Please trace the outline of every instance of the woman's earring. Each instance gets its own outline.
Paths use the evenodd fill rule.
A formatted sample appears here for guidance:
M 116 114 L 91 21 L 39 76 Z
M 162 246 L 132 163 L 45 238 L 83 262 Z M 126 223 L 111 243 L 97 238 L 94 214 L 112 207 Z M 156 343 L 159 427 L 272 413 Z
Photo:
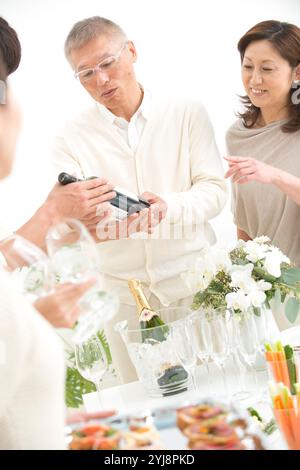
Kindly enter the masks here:
M 292 88 L 294 89 L 299 87 L 300 85 L 300 80 L 293 80 L 292 84 Z

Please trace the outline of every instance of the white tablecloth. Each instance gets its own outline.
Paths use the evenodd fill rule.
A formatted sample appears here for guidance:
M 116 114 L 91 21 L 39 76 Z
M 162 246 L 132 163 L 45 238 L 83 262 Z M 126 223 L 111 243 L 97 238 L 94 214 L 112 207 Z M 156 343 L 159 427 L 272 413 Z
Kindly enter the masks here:
M 160 408 L 164 407 L 181 406 L 186 402 L 209 397 L 224 400 L 225 398 L 221 393 L 224 388 L 219 373 L 218 381 L 214 381 L 214 389 L 219 393 L 212 393 L 205 379 L 203 366 L 198 368 L 198 391 L 190 390 L 173 396 L 157 398 L 153 398 L 148 396 L 140 382 L 134 382 L 109 388 L 102 390 L 99 397 L 97 393 L 92 393 L 84 395 L 84 402 L 87 412 L 93 412 L 101 410 L 115 409 L 121 414 L 132 413 L 136 413 L 143 410 Z M 240 402 L 239 406 L 244 408 L 250 405 L 257 409 L 262 416 L 268 419 L 272 416 L 271 410 L 267 403 L 255 403 L 255 391 L 247 402 Z M 169 449 L 180 449 L 182 444 L 179 434 L 173 431 L 175 430 L 163 431 L 163 438 Z M 276 431 L 268 438 L 268 448 L 273 449 L 286 449 L 278 430 Z M 232 367 L 227 369 L 228 384 L 230 389 L 234 389 L 234 385 L 237 375 L 237 371 Z M 257 397 L 261 393 L 262 389 L 266 387 L 267 383 L 266 371 L 258 372 L 259 386 L 259 390 L 257 390 Z M 216 379 L 217 370 L 213 370 L 211 365 L 213 378 Z

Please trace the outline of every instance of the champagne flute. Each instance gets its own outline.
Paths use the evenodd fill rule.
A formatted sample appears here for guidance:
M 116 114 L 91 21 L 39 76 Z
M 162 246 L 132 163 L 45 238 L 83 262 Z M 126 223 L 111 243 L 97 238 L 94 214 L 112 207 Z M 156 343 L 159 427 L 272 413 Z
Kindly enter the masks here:
M 229 392 L 228 387 L 225 368 L 226 361 L 229 355 L 230 350 L 230 346 L 228 330 L 227 319 L 222 313 L 216 312 L 210 312 L 207 324 L 209 328 L 210 348 L 210 354 L 211 358 L 220 369 L 222 373 L 222 376 L 224 385 L 224 389 L 227 397 Z
M 249 313 L 245 312 L 242 316 L 237 317 L 233 317 L 233 323 L 235 331 L 235 335 L 237 347 L 245 362 L 245 363 L 249 365 L 253 373 L 254 378 L 255 390 L 256 392 L 258 389 L 258 383 L 256 370 L 254 366 L 256 358 L 257 353 L 260 347 L 257 332 L 255 321 L 251 312 Z
M 190 373 L 192 381 L 193 387 L 197 392 L 197 386 L 195 374 L 196 365 L 197 361 L 197 357 L 193 342 L 192 341 L 192 334 L 191 329 L 189 324 L 186 320 L 180 321 L 180 320 L 174 324 L 171 329 L 171 335 L 174 342 L 174 347 L 175 353 L 182 366 Z
M 200 311 L 196 311 L 191 315 L 190 320 L 192 330 L 192 334 L 193 340 L 195 347 L 197 356 L 204 365 L 207 373 L 207 375 L 209 390 L 210 391 L 212 387 L 211 382 L 209 365 L 210 353 L 210 349 L 211 341 L 209 324 L 204 312 Z
M 74 283 L 83 282 L 92 278 L 97 281 L 89 291 L 80 299 L 79 303 L 82 314 L 79 316 L 76 328 L 76 342 L 82 341 L 95 334 L 104 326 L 105 322 L 110 321 L 118 308 L 118 299 L 112 294 L 105 292 L 102 287 L 102 278 L 99 271 L 100 261 L 97 246 L 92 237 L 82 223 L 74 219 L 67 219 L 50 228 L 46 236 L 46 243 L 48 252 L 51 258 L 51 262 L 56 276 L 60 282 L 70 282 Z
M 91 336 L 88 340 L 81 342 L 75 343 L 75 351 L 76 365 L 78 370 L 82 377 L 94 383 L 96 387 L 101 408 L 102 408 L 100 393 L 100 386 L 102 379 L 104 375 L 108 369 L 108 361 L 106 353 L 100 341 L 96 336 Z

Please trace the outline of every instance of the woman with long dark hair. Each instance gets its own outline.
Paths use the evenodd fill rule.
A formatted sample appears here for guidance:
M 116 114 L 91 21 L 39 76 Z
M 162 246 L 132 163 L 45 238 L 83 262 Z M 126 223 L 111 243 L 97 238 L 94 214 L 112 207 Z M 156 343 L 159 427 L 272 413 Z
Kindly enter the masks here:
M 225 176 L 232 178 L 234 220 L 237 226 L 238 238 L 248 240 L 263 235 L 268 236 L 273 244 L 279 247 L 296 265 L 300 266 L 300 84 L 300 29 L 295 25 L 277 21 L 264 21 L 251 28 L 239 41 L 238 48 L 241 57 L 242 79 L 246 94 L 242 99 L 244 110 L 239 115 L 239 120 L 232 125 L 227 133 L 227 144 L 229 156 L 224 158 L 229 162 L 229 169 Z

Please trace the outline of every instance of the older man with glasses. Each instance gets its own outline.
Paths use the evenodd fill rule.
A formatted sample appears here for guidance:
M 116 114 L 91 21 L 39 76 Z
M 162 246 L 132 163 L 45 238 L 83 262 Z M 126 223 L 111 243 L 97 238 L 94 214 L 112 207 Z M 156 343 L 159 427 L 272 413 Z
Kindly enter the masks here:
M 121 221 L 114 222 L 111 218 L 98 224 L 101 214 L 95 210 L 94 218 L 87 226 L 97 239 L 106 243 L 98 243 L 102 262 L 101 267 L 108 286 L 121 297 L 121 307 L 113 322 L 107 326 L 107 333 L 115 367 L 122 382 L 128 382 L 137 378 L 120 338 L 113 328 L 113 324 L 124 319 L 138 323 L 138 317 L 127 287 L 128 278 L 139 278 L 143 283 L 152 308 L 157 310 L 164 306 L 191 305 L 192 294 L 184 285 L 181 275 L 191 264 L 202 249 L 215 241 L 214 233 L 208 221 L 219 213 L 225 204 L 227 191 L 211 124 L 203 106 L 195 101 L 188 101 L 152 96 L 137 80 L 134 67 L 137 57 L 136 48 L 118 25 L 107 19 L 93 16 L 74 25 L 65 42 L 65 53 L 77 79 L 93 99 L 92 106 L 68 123 L 55 140 L 53 154 L 54 163 L 57 173 L 62 171 L 74 174 L 83 179 L 93 175 L 104 177 L 110 182 L 148 200 L 150 207 Z M 113 224 L 116 230 L 110 230 Z

